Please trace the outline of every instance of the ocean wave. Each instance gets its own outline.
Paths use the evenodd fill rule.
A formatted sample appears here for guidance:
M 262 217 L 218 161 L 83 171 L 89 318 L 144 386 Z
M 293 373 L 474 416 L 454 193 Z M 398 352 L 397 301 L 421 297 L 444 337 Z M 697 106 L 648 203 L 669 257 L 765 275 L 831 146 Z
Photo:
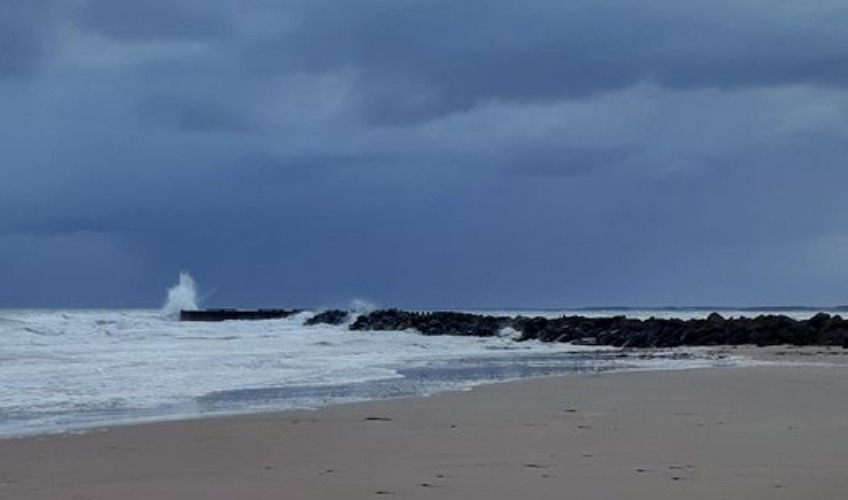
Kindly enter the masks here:
M 0 412 L 7 420 L 0 420 L 0 434 L 7 435 L 104 424 L 117 421 L 195 416 L 208 412 L 261 411 L 288 408 L 295 402 L 276 399 L 257 401 L 207 404 L 212 394 L 232 394 L 241 391 L 284 391 L 310 387 L 325 393 L 333 388 L 380 383 L 389 395 L 401 386 L 423 393 L 477 383 L 455 376 L 449 384 L 434 372 L 429 383 L 413 383 L 414 370 L 440 369 L 439 373 L 461 373 L 448 369 L 477 363 L 483 371 L 503 366 L 503 375 L 535 376 L 559 369 L 573 369 L 583 355 L 597 351 L 592 347 L 515 341 L 513 332 L 485 338 L 448 336 L 432 337 L 409 331 L 350 331 L 347 324 L 306 326 L 302 324 L 317 311 L 308 311 L 285 319 L 253 322 L 189 323 L 170 320 L 154 310 L 93 311 L 18 311 L 1 315 L 8 321 L 0 323 L 0 381 Z M 694 366 L 695 360 L 627 360 L 639 366 Z M 607 356 L 605 363 L 621 367 L 626 363 Z M 583 363 L 600 365 L 601 357 Z

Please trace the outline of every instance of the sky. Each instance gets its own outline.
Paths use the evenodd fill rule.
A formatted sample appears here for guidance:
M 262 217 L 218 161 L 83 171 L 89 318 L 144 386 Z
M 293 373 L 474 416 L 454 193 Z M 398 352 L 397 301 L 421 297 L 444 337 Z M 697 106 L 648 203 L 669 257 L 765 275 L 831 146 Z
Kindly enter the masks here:
M 0 307 L 158 307 L 182 269 L 196 277 L 206 305 L 217 307 L 343 307 L 358 298 L 384 307 L 455 308 L 705 305 L 831 305 L 848 303 L 848 4 L 843 0 L 521 0 L 2 0 L 0 14 Z

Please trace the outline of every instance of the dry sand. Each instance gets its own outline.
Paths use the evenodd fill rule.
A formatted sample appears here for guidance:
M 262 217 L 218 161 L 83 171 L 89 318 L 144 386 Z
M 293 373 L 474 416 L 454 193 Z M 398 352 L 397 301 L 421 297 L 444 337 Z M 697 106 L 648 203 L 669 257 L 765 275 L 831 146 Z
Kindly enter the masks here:
M 426 398 L 340 406 L 324 410 L 133 426 L 86 434 L 0 440 L 0 500 L 73 499 L 178 500 L 253 499 L 574 499 L 845 500 L 848 496 L 848 357 L 840 351 L 784 356 L 774 349 L 760 352 L 771 358 L 837 363 L 573 376 L 506 384 Z

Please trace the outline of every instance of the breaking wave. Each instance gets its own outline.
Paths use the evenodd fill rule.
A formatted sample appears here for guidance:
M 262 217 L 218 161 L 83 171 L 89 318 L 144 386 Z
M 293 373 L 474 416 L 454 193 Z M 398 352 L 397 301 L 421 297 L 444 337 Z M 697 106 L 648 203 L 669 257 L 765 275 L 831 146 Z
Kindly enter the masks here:
M 169 318 L 178 318 L 181 310 L 195 310 L 199 309 L 198 298 L 198 293 L 196 283 L 189 273 L 185 272 L 181 272 L 179 278 L 179 283 L 168 290 L 167 297 L 161 311 L 163 315 Z

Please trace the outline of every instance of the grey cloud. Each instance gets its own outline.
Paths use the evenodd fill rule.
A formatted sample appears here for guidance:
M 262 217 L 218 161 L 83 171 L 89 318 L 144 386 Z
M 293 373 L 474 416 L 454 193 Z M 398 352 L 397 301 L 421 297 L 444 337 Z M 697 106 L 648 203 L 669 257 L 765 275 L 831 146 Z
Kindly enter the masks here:
M 520 176 L 544 178 L 548 179 L 586 175 L 595 173 L 599 170 L 616 168 L 633 156 L 635 152 L 628 148 L 613 147 L 605 149 L 597 149 L 573 147 L 558 147 L 554 145 L 546 145 L 539 147 L 527 147 L 516 150 L 511 157 L 507 159 L 509 173 Z
M 56 26 L 56 22 L 63 9 L 61 2 L 54 0 L 6 0 L 0 4 L 0 80 L 11 77 L 32 75 L 39 67 L 43 60 L 49 56 L 55 34 L 53 30 Z
M 145 267 L 145 263 L 130 242 L 119 240 L 113 236 L 92 232 L 82 232 L 32 236 L 28 235 L 0 236 L 0 258 L 3 262 L 14 261 L 16 265 L 4 266 L 3 271 L 4 287 L 0 287 L 0 303 L 36 308 L 51 304 L 66 307 L 134 307 L 133 289 L 156 286 L 155 274 L 151 275 Z M 90 297 L 92 293 L 99 297 L 95 302 Z
M 397 165 L 403 160 L 382 155 L 374 154 L 363 154 L 357 155 L 336 153 L 328 151 L 323 154 L 313 154 L 309 156 L 294 155 L 289 157 L 277 158 L 266 155 L 249 158 L 244 161 L 250 165 L 250 180 L 265 185 L 272 184 L 283 185 L 295 182 L 305 182 L 309 181 L 321 183 L 347 178 L 349 182 L 356 176 L 373 174 L 374 170 L 384 171 Z M 353 187 L 353 183 L 348 182 L 345 187 Z
M 230 9 L 235 8 L 234 4 L 228 1 L 211 2 L 200 0 L 148 0 L 144 1 L 124 0 L 87 0 L 77 15 L 78 22 L 84 27 L 113 38 L 123 40 L 192 40 L 219 39 L 232 34 L 234 27 Z
M 836 302 L 848 269 L 839 259 L 848 200 L 840 191 L 846 181 L 848 105 L 840 60 L 846 12 L 834 3 L 812 2 L 805 12 L 793 5 L 751 0 L 688 3 L 447 1 L 431 0 L 344 2 L 340 0 L 212 2 L 63 2 L 79 10 L 59 10 L 51 2 L 3 3 L 0 9 L 16 6 L 20 30 L 0 32 L 18 42 L 2 46 L 4 74 L 30 76 L 0 87 L 0 133 L 4 154 L 0 187 L 0 305 L 160 305 L 162 288 L 186 267 L 205 285 L 220 288 L 210 306 L 290 306 L 341 305 L 354 295 L 404 307 L 568 306 L 606 304 Z M 67 52 L 51 58 L 57 38 L 69 43 Z
M 141 98 L 135 105 L 135 111 L 143 121 L 157 127 L 173 127 L 181 130 L 199 132 L 227 132 L 246 133 L 251 131 L 254 127 L 242 111 L 229 108 L 226 103 L 212 102 L 196 98 L 192 99 L 171 95 L 154 94 Z
M 640 81 L 653 81 L 672 88 L 717 87 L 725 88 L 802 83 L 843 86 L 848 82 L 848 40 L 837 19 L 848 15 L 843 6 L 829 9 L 774 9 L 755 0 L 731 3 L 697 2 L 684 7 L 670 2 L 645 4 L 617 0 L 600 4 L 586 0 L 566 3 L 541 0 L 520 3 L 474 0 L 460 3 L 440 0 L 405 2 L 349 2 L 321 0 L 295 5 L 301 23 L 275 40 L 251 47 L 248 55 L 257 69 L 279 68 L 319 72 L 353 69 L 359 74 L 363 116 L 378 124 L 409 123 L 468 108 L 488 100 L 537 101 L 573 98 L 624 88 Z
M 0 78 L 30 73 L 34 68 L 35 63 L 41 54 L 41 50 L 37 42 L 27 39 L 27 33 L 21 33 L 20 28 L 0 26 Z

